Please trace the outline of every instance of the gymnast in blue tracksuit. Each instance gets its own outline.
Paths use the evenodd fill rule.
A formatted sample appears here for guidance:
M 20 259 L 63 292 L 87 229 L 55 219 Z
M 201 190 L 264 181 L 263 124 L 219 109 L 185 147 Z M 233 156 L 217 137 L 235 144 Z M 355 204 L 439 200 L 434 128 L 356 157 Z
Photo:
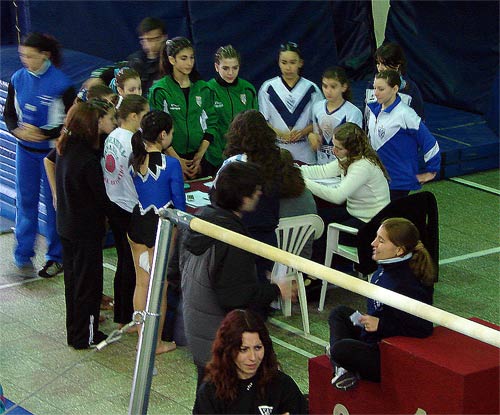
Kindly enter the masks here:
M 386 70 L 378 73 L 375 78 L 374 86 L 377 102 L 368 104 L 368 131 L 372 147 L 376 150 L 390 177 L 391 200 L 405 196 L 412 190 L 419 190 L 422 184 L 433 179 L 439 171 L 441 162 L 439 145 L 434 137 L 413 109 L 403 103 L 398 94 L 400 83 L 400 76 L 396 71 Z M 418 152 L 421 148 L 425 164 L 424 172 L 418 173 Z
M 15 235 L 17 244 L 14 253 L 15 264 L 21 268 L 32 266 L 31 258 L 35 255 L 34 245 L 38 227 L 38 208 L 41 178 L 43 179 L 42 190 L 45 199 L 46 215 L 46 231 L 48 250 L 46 257 L 47 263 L 38 275 L 48 277 L 62 271 L 62 247 L 56 230 L 55 215 L 51 193 L 43 164 L 43 160 L 54 145 L 54 139 L 58 136 L 66 114 L 76 96 L 69 78 L 57 68 L 61 58 L 59 44 L 55 39 L 45 34 L 30 33 L 19 46 L 19 54 L 24 67 L 13 74 L 9 87 L 4 113 L 4 118 L 9 131 L 17 138 L 16 157 L 16 218 Z

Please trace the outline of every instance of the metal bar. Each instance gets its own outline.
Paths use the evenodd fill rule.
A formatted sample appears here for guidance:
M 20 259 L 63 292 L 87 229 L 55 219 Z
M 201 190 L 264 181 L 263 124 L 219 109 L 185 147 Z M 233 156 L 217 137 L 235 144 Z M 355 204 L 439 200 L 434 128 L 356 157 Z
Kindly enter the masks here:
M 500 332 L 491 328 L 445 311 L 438 308 L 356 278 L 338 271 L 281 250 L 277 248 L 257 241 L 250 238 L 195 217 L 190 222 L 190 228 L 195 231 L 271 260 L 278 262 L 346 289 L 372 299 L 376 300 L 393 307 L 489 344 L 500 348 Z
M 152 379 L 160 316 L 161 301 L 163 296 L 163 288 L 167 272 L 170 247 L 172 242 L 173 230 L 173 225 L 170 221 L 159 219 L 152 268 L 145 314 L 135 368 L 131 394 L 129 408 L 129 415 L 147 414 L 148 404 Z

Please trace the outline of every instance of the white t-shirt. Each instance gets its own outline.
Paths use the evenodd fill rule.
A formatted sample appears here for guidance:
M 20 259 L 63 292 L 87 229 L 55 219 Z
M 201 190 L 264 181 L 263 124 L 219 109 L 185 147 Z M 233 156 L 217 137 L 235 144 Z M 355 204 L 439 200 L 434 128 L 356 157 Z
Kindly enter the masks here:
M 132 152 L 132 148 L 131 139 L 134 134 L 130 131 L 119 127 L 112 131 L 106 139 L 104 147 L 104 156 L 102 162 L 105 186 L 107 194 L 111 201 L 115 203 L 123 209 L 131 213 L 138 202 L 138 196 L 131 176 L 129 172 L 129 159 Z

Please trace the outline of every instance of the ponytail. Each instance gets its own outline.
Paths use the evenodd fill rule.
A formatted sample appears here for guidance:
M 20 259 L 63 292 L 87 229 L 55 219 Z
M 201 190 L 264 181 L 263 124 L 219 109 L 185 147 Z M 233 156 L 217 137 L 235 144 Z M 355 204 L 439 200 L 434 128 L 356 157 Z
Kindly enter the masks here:
M 144 115 L 141 121 L 141 128 L 133 135 L 131 140 L 132 144 L 132 154 L 130 159 L 130 163 L 136 175 L 140 170 L 140 168 L 146 159 L 147 151 L 145 146 L 146 142 L 154 144 L 153 143 L 157 142 L 159 136 L 164 131 L 168 134 L 172 129 L 173 125 L 173 121 L 171 116 L 163 111 L 153 110 Z
M 429 253 L 419 238 L 420 238 L 419 232 L 415 225 L 410 221 L 404 218 L 391 218 L 383 221 L 381 225 L 386 232 L 390 241 L 396 246 L 402 248 L 405 254 L 412 253 L 412 257 L 409 262 L 409 265 L 416 277 L 423 285 L 432 286 L 437 280 L 437 271 L 434 262 Z
M 146 158 L 147 153 L 144 141 L 142 135 L 142 129 L 140 129 L 134 133 L 131 139 L 132 149 L 132 153 L 130 157 L 130 161 L 129 164 L 131 165 L 135 176 L 139 171 L 141 166 L 144 162 Z
M 421 241 L 419 240 L 417 244 L 414 248 L 412 253 L 412 257 L 409 263 L 410 267 L 419 280 L 426 286 L 432 286 L 437 280 L 437 275 L 436 268 L 432 259 L 429 253 Z
M 49 59 L 54 66 L 59 67 L 62 62 L 61 46 L 55 37 L 50 35 L 37 32 L 33 32 L 26 35 L 22 41 L 20 45 L 27 47 L 31 47 L 41 52 L 49 52 L 50 56 Z

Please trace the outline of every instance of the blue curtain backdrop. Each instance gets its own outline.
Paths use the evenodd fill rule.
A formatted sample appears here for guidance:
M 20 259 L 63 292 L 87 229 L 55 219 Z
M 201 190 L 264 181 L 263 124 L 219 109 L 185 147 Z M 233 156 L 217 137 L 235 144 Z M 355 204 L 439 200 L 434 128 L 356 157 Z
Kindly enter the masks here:
M 305 60 L 304 75 L 317 83 L 325 66 L 337 64 L 337 53 L 334 34 L 331 1 L 279 1 L 273 2 L 251 1 L 49 1 L 23 1 L 23 5 L 28 9 L 31 16 L 30 24 L 27 30 L 51 33 L 61 41 L 64 47 L 77 50 L 112 60 L 121 60 L 140 47 L 137 39 L 136 28 L 141 19 L 146 16 L 160 17 L 167 23 L 169 37 L 184 36 L 192 39 L 196 48 L 197 68 L 206 79 L 213 77 L 213 54 L 220 45 L 231 43 L 240 50 L 243 58 L 242 75 L 259 87 L 264 80 L 278 74 L 277 53 L 280 43 L 289 40 L 297 42 L 301 47 Z
M 480 1 L 391 1 L 385 36 L 386 40 L 397 42 L 404 48 L 409 64 L 408 74 L 416 81 L 422 92 L 424 100 L 447 106 L 483 114 L 487 112 L 491 102 L 492 87 L 497 77 L 499 60 L 499 9 L 498 2 Z
M 289 40 L 299 43 L 305 59 L 304 76 L 319 84 L 321 74 L 327 66 L 338 64 L 345 67 L 352 79 L 360 79 L 374 71 L 373 54 L 375 47 L 370 1 L 321 0 L 315 1 L 68 1 L 38 1 L 18 0 L 20 24 L 23 34 L 31 30 L 51 33 L 61 41 L 64 47 L 111 60 L 121 60 L 140 47 L 135 29 L 144 16 L 157 16 L 167 23 L 170 37 L 182 35 L 191 38 L 195 44 L 198 68 L 205 78 L 213 77 L 213 53 L 219 45 L 231 43 L 242 52 L 243 62 L 241 75 L 251 81 L 258 88 L 263 81 L 278 74 L 277 53 L 280 43 Z M 497 1 L 391 1 L 386 32 L 386 40 L 400 43 L 405 50 L 409 63 L 409 74 L 418 83 L 425 100 L 443 105 L 485 114 L 498 99 L 498 91 L 493 87 L 498 71 L 499 8 Z M 2 43 L 16 43 L 13 1 L 1 1 Z

